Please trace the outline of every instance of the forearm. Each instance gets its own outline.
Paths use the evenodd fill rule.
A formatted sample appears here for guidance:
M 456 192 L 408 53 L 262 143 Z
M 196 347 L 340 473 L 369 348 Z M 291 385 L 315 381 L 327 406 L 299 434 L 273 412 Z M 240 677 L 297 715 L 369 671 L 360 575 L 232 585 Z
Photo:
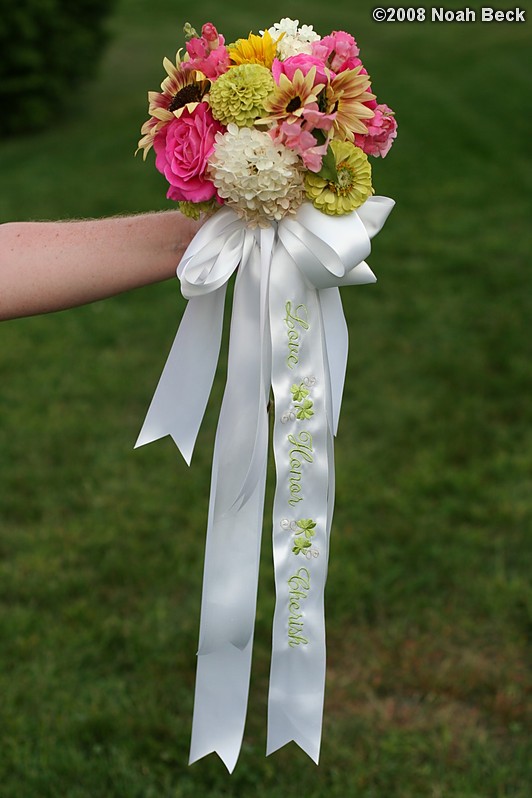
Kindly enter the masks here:
M 17 222 L 0 225 L 0 320 L 49 312 L 87 303 L 147 284 L 167 279 L 175 275 L 176 266 L 199 225 L 176 211 L 135 216 L 70 222 Z

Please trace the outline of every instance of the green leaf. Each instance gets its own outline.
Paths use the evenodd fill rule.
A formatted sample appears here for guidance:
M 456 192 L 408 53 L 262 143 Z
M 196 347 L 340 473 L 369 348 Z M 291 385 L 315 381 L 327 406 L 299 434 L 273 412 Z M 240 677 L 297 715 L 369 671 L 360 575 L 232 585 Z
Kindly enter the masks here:
M 330 144 L 322 161 L 322 166 L 320 170 L 317 174 L 320 177 L 331 182 L 336 183 L 338 179 L 338 177 L 334 155 Z

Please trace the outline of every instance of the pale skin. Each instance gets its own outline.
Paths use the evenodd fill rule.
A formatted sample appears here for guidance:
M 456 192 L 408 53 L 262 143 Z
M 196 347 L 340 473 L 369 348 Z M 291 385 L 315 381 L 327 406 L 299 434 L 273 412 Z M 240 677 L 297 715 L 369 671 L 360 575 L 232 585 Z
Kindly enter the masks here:
M 175 277 L 176 268 L 187 246 L 199 228 L 200 223 L 187 218 L 177 211 L 89 220 L 56 222 L 11 222 L 0 225 L 0 321 L 61 310 L 106 298 L 131 289 Z

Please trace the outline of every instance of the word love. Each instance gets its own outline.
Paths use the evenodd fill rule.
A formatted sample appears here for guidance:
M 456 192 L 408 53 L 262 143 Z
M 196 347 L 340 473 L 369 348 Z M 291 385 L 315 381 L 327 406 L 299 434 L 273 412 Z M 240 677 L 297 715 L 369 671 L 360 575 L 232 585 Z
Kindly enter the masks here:
M 286 360 L 286 364 L 292 370 L 299 362 L 300 334 L 299 330 L 309 330 L 308 315 L 308 310 L 304 304 L 299 304 L 292 312 L 292 302 L 287 300 L 285 308 L 286 315 L 284 320 L 287 328 L 288 348 L 288 354 Z

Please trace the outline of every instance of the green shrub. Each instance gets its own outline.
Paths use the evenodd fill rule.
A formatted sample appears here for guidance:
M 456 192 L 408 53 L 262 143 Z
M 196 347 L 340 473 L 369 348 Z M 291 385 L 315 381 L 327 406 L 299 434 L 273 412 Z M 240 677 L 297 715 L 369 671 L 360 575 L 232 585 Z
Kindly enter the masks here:
M 42 128 L 56 120 L 59 112 L 74 103 L 76 91 L 83 82 L 94 75 L 101 54 L 108 37 L 104 24 L 115 4 L 113 0 L 10 0 L 3 5 L 0 22 L 0 137 Z

